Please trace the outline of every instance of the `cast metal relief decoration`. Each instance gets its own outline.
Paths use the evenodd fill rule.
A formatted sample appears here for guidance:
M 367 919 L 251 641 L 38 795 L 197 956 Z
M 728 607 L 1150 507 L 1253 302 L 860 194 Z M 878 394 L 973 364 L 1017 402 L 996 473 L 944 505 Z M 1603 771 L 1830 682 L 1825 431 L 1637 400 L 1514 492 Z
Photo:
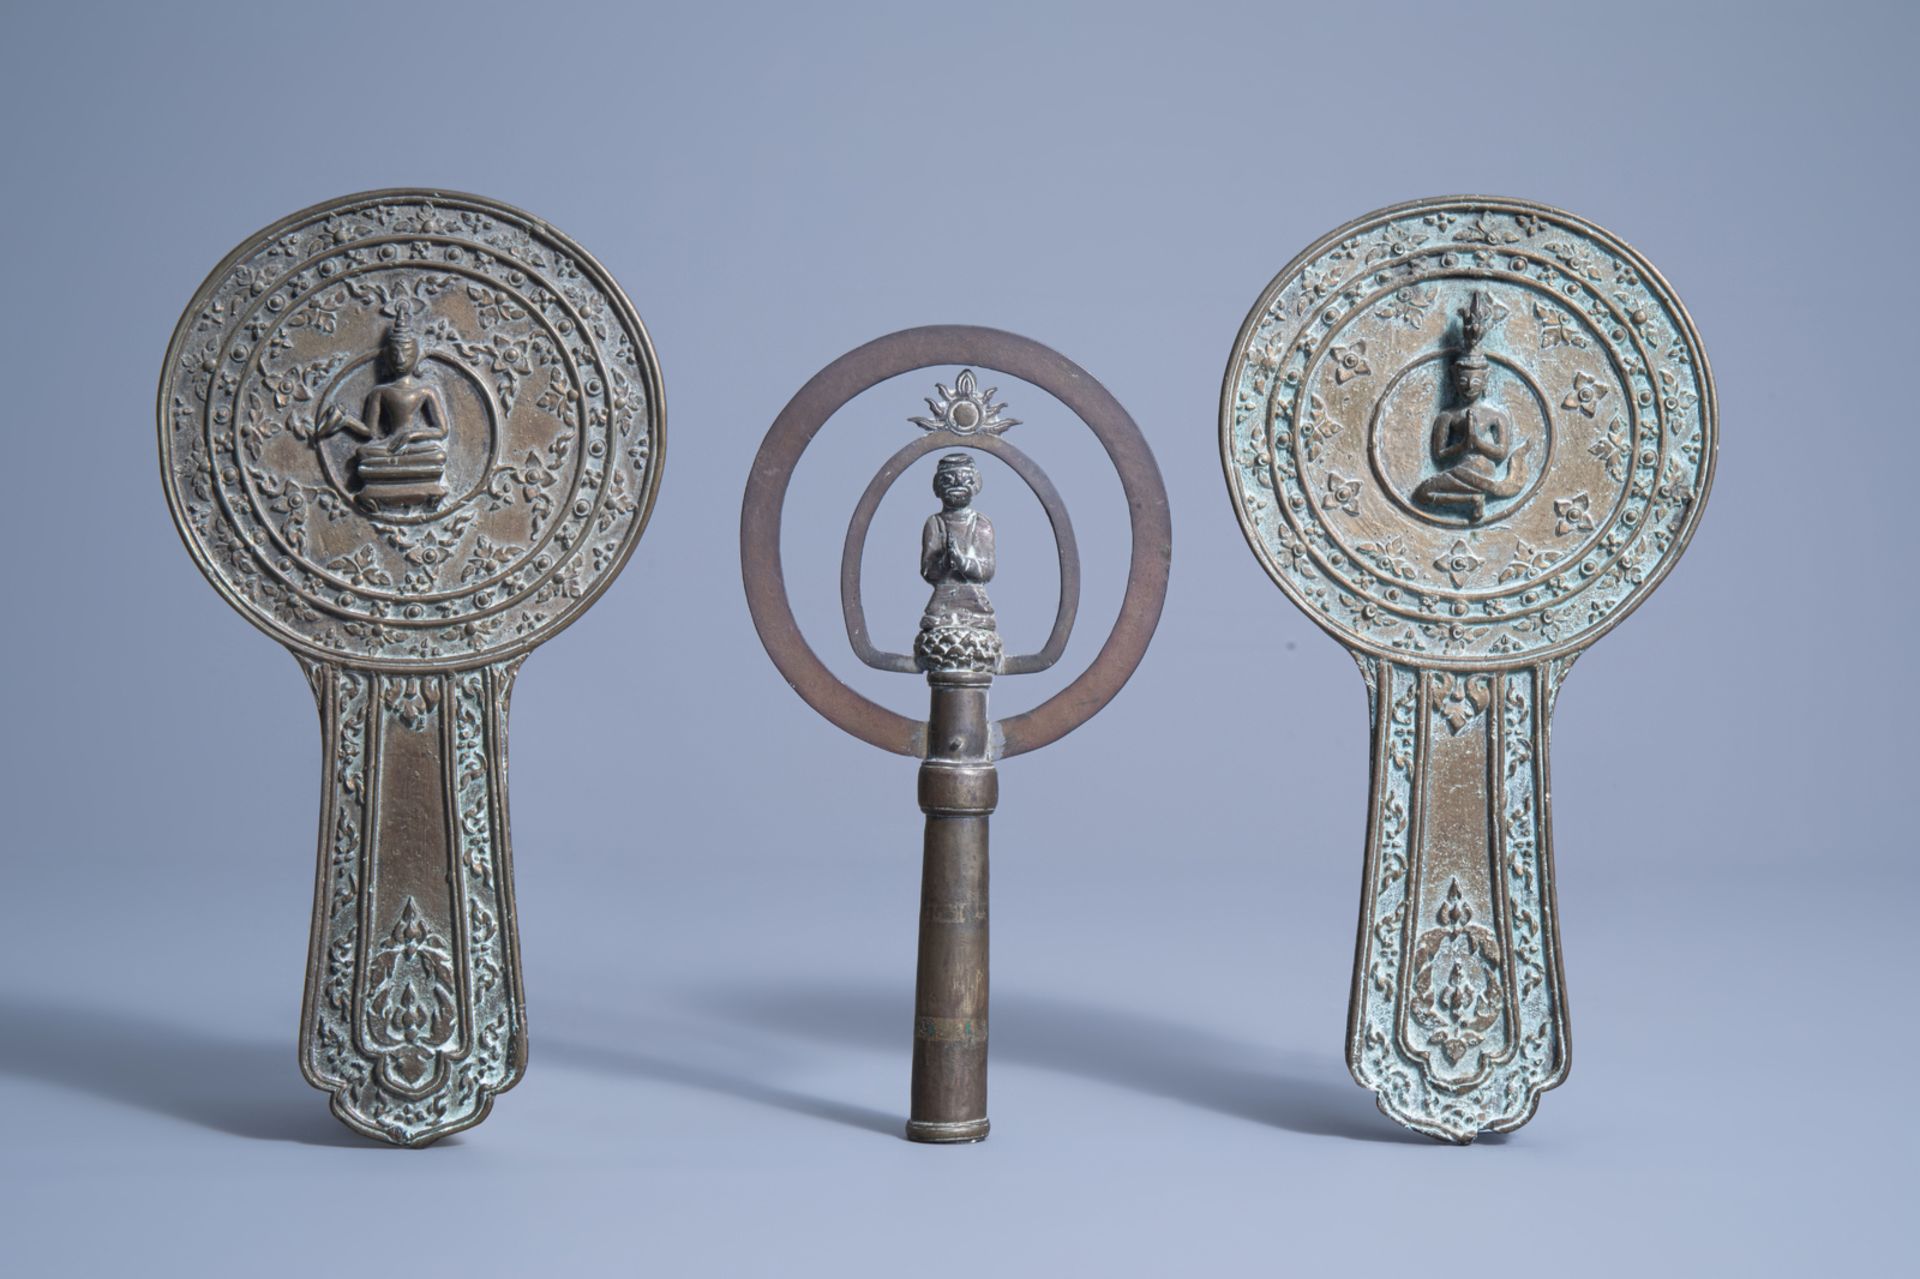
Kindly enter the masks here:
M 1717 428 L 1712 377 L 1692 322 L 1664 279 L 1630 247 L 1579 217 L 1526 201 L 1464 196 L 1418 202 L 1375 212 L 1323 238 L 1271 282 L 1241 329 L 1224 384 L 1221 418 L 1222 461 L 1243 529 L 1267 571 L 1296 604 L 1353 651 L 1367 683 L 1373 724 L 1373 784 L 1347 1060 L 1387 1114 L 1419 1132 L 1457 1142 L 1522 1125 L 1566 1072 L 1569 1054 L 1548 807 L 1548 722 L 1557 687 L 1580 652 L 1639 603 L 1671 569 L 1695 528 L 1712 476 Z
M 981 487 L 981 476 L 969 454 L 955 452 L 939 459 L 932 486 L 943 508 L 927 518 L 922 537 L 921 576 L 933 589 L 912 646 L 917 666 L 924 671 L 975 671 L 991 674 L 996 670 L 1004 653 L 986 586 L 994 574 L 994 537 L 991 522 L 970 504 Z
M 881 338 L 838 359 L 808 382 L 777 418 L 758 453 L 742 506 L 742 566 L 754 623 L 776 667 L 801 696 L 831 723 L 871 744 L 920 759 L 919 800 L 926 815 L 908 1138 L 945 1144 L 977 1141 L 987 1136 L 988 954 L 988 819 L 998 800 L 997 760 L 1048 745 L 1098 712 L 1126 682 L 1146 649 L 1161 613 L 1170 559 L 1170 527 L 1166 495 L 1155 462 L 1134 422 L 1108 392 L 1077 366 L 1037 343 L 997 330 L 953 326 L 912 329 Z M 995 678 L 1047 670 L 1063 655 L 1077 614 L 1080 575 L 1076 542 L 1065 505 L 1044 470 L 1004 437 L 1018 423 L 969 367 L 927 399 L 929 415 L 906 417 L 924 432 L 887 458 L 858 501 L 843 544 L 840 599 L 849 642 L 857 658 L 875 669 L 926 676 L 931 706 L 924 722 L 896 714 L 839 682 L 808 646 L 790 609 L 781 563 L 781 515 L 793 468 L 815 434 L 856 395 L 898 374 L 949 364 L 976 365 L 1018 377 L 1052 394 L 1095 433 L 1118 471 L 1131 515 L 1131 565 L 1120 618 L 1092 664 L 1064 689 L 1035 708 L 1003 721 L 988 720 L 988 691 Z M 1051 632 L 1037 653 L 1008 655 L 988 589 L 996 568 L 996 540 L 990 517 L 976 506 L 984 478 L 975 454 L 991 455 L 1026 483 L 1049 517 L 1059 561 L 1060 595 Z M 879 650 L 870 637 L 860 590 L 868 528 L 883 497 L 914 462 L 942 449 L 931 482 L 939 508 L 924 521 L 917 567 L 932 591 L 908 653 Z
M 538 219 L 480 197 L 401 189 L 348 197 L 298 213 L 249 239 L 211 274 L 182 317 L 168 351 L 158 398 L 162 476 L 173 517 L 196 563 L 233 607 L 298 656 L 319 702 L 325 760 L 318 875 L 300 1048 L 303 1071 L 351 1128 L 398 1145 L 420 1145 L 478 1122 L 523 1072 L 526 1038 L 506 810 L 506 714 L 514 675 L 527 652 L 579 616 L 620 571 L 643 530 L 656 490 L 664 426 L 659 368 L 629 299 L 587 253 Z

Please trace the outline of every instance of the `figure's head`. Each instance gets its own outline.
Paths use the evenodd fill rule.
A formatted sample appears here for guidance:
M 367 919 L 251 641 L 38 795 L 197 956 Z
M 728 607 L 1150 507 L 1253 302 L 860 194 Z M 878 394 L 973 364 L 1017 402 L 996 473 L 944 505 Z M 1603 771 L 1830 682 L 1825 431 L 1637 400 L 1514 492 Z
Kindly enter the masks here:
M 1486 392 L 1489 369 L 1489 362 L 1483 357 L 1476 359 L 1471 355 L 1455 360 L 1452 373 L 1454 389 L 1461 399 L 1469 403 L 1479 400 Z
M 1508 314 L 1507 308 L 1492 299 L 1487 290 L 1475 289 L 1471 295 L 1467 306 L 1460 311 L 1462 345 L 1453 365 L 1453 385 L 1458 395 L 1468 403 L 1478 401 L 1486 392 L 1489 360 L 1482 347 L 1493 330 Z
M 981 489 L 981 477 L 972 457 L 965 453 L 954 453 L 942 457 L 937 464 L 932 487 L 947 509 L 958 510 L 968 506 Z
M 408 376 L 416 371 L 420 361 L 420 348 L 418 339 L 414 334 L 408 314 L 403 311 L 386 335 L 385 352 L 389 368 L 394 376 Z

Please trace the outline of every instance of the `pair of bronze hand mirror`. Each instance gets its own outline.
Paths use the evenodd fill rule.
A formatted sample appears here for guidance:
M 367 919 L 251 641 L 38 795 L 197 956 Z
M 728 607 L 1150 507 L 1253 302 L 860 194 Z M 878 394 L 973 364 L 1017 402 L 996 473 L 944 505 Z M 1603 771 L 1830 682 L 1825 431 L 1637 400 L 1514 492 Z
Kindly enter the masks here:
M 296 652 L 319 701 L 324 755 L 319 854 L 300 1053 L 303 1071 L 345 1122 L 366 1135 L 414 1147 L 476 1123 L 523 1072 L 526 1043 L 506 810 L 505 736 L 509 688 L 526 653 L 581 614 L 622 568 L 646 524 L 658 483 L 664 427 L 660 370 L 634 307 L 588 254 L 538 219 L 475 196 L 403 190 L 352 196 L 299 213 L 250 238 L 210 275 L 174 331 L 158 397 L 162 475 L 175 522 L 200 569 L 245 617 Z M 1279 585 L 1359 658 L 1374 711 L 1373 791 L 1348 1060 L 1389 1116 L 1456 1142 L 1520 1125 L 1566 1070 L 1566 1015 L 1553 902 L 1546 749 L 1551 698 L 1576 653 L 1641 600 L 1684 548 L 1708 488 L 1715 435 L 1711 378 L 1686 313 L 1650 265 L 1599 229 L 1537 204 L 1468 197 L 1400 206 L 1355 222 L 1308 250 L 1268 288 L 1235 343 L 1220 424 L 1229 484 L 1251 544 Z M 941 1143 L 986 1135 L 987 823 L 998 796 L 997 760 L 1050 744 L 1105 706 L 1140 661 L 1160 615 L 1171 551 L 1167 499 L 1146 441 L 1119 403 L 1084 371 L 1045 347 L 997 330 L 937 326 L 884 337 L 828 365 L 781 412 L 756 458 L 742 513 L 742 565 L 755 624 L 781 674 L 825 718 L 868 743 L 917 758 L 926 826 L 909 1137 Z M 958 365 L 869 484 L 846 533 L 842 610 L 854 656 L 880 670 L 925 674 L 932 699 L 924 721 L 887 710 L 836 680 L 798 632 L 780 571 L 780 517 L 791 470 L 812 437 L 855 395 L 894 376 Z M 974 369 L 1012 375 L 1050 394 L 1093 431 L 1118 471 L 1130 510 L 1131 565 L 1120 618 L 1088 669 L 1039 707 L 999 722 L 986 711 L 993 679 L 1047 669 L 1063 655 L 1078 611 L 1079 559 L 1068 510 L 1045 471 L 1003 434 L 1014 424 Z M 992 456 L 1032 489 L 1052 523 L 1061 587 L 1051 635 L 1035 654 L 1007 655 L 988 591 L 997 552 L 977 455 Z M 924 524 L 918 568 L 932 592 L 909 653 L 882 651 L 870 637 L 859 585 L 867 530 L 882 497 L 913 463 L 937 451 L 936 510 Z

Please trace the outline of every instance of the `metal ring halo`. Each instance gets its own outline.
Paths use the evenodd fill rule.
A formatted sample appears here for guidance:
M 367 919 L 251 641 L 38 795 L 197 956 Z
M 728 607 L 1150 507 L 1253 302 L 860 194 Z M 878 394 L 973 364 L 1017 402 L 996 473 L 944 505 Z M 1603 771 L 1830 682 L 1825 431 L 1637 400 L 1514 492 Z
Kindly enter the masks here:
M 823 717 L 857 738 L 897 754 L 924 757 L 926 725 L 881 706 L 840 681 L 808 646 L 792 613 L 782 570 L 780 531 L 786 493 L 796 463 L 824 424 L 858 394 L 890 378 L 922 368 L 957 364 L 982 367 L 1029 382 L 1053 395 L 1093 431 L 1116 468 L 1128 503 L 1131 539 L 1130 566 L 1118 620 L 1093 662 L 1068 686 L 1032 709 L 996 724 L 1002 758 L 1048 745 L 1088 720 L 1112 699 L 1135 670 L 1155 630 L 1164 602 L 1171 552 L 1170 511 L 1159 469 L 1136 423 L 1112 395 L 1079 366 L 1040 343 L 1001 330 L 955 325 L 911 328 L 874 340 L 834 360 L 805 384 L 775 419 L 755 458 L 743 501 L 741 524 L 742 575 L 755 628 L 775 666 L 799 695 Z

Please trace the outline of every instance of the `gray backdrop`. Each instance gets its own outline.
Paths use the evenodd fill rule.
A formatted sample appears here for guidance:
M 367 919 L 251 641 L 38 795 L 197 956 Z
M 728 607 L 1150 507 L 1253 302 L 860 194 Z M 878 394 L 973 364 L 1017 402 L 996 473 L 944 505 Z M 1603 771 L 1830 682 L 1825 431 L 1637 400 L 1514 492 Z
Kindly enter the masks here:
M 1724 5 L 639 6 L 634 5 L 8 5 L 4 54 L 7 641 L 6 886 L 0 897 L 0 1210 L 14 1272 L 713 1274 L 1241 1273 L 1339 1265 L 1422 1274 L 1857 1271 L 1887 1256 L 1913 1187 L 1913 819 L 1912 577 L 1915 19 L 1904 7 Z M 421 1153 L 371 1147 L 334 1122 L 293 1059 L 319 790 L 313 703 L 292 658 L 236 617 L 201 580 L 170 529 L 154 465 L 152 391 L 171 326 L 207 270 L 254 229 L 312 201 L 386 184 L 467 188 L 537 211 L 599 255 L 638 303 L 665 366 L 670 437 L 662 496 L 640 553 L 591 614 L 528 661 L 515 699 L 512 802 L 533 1052 L 528 1077 L 482 1127 Z M 1581 212 L 1643 249 L 1688 302 L 1714 362 L 1723 407 L 1720 475 L 1693 549 L 1654 598 L 1580 664 L 1558 705 L 1555 812 L 1576 1068 L 1519 1134 L 1458 1150 L 1403 1136 L 1347 1078 L 1341 1056 L 1367 779 L 1364 694 L 1353 663 L 1272 588 L 1243 543 L 1220 478 L 1214 432 L 1220 375 L 1243 312 L 1290 256 L 1324 230 L 1386 202 L 1462 190 L 1527 196 Z M 756 643 L 737 580 L 737 499 L 759 437 L 787 397 L 824 362 L 874 335 L 923 322 L 985 322 L 1043 339 L 1104 379 L 1149 434 L 1172 492 L 1176 550 L 1166 620 L 1134 683 L 1079 734 L 1006 767 L 995 837 L 994 1137 L 979 1148 L 918 1148 L 903 1142 L 919 834 L 911 766 L 832 731 L 782 685 Z M 802 620 L 844 671 L 831 591 L 839 528 L 872 466 L 906 436 L 930 372 L 870 392 L 806 459 L 788 517 Z M 1087 436 L 1033 390 L 1000 383 L 1074 506 L 1090 574 L 1076 669 L 1112 619 L 1126 551 L 1119 493 Z M 991 472 L 983 504 L 1001 524 L 1001 608 L 1017 638 L 1045 630 L 1048 542 L 1029 499 Z M 869 566 L 875 623 L 903 641 L 918 613 L 912 531 L 930 504 L 920 479 L 886 506 Z M 868 677 L 900 709 L 925 705 L 912 679 Z

